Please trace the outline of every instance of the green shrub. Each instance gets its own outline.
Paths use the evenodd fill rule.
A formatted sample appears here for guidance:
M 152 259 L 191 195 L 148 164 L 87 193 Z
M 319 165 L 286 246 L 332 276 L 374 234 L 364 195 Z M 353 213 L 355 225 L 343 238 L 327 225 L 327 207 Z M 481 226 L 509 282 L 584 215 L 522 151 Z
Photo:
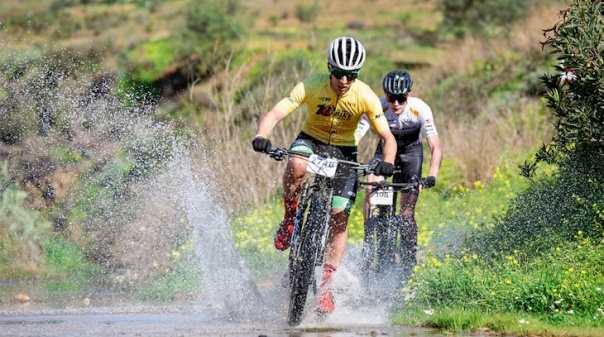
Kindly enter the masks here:
M 313 5 L 307 4 L 300 4 L 296 5 L 295 12 L 295 16 L 302 22 L 311 22 L 315 21 L 317 17 L 320 12 L 320 5 L 318 1 L 315 1 Z
M 533 53 L 529 55 L 511 52 L 506 52 L 475 62 L 468 72 L 455 73 L 443 80 L 427 94 L 425 98 L 434 111 L 445 111 L 449 114 L 456 114 L 451 118 L 455 121 L 465 121 L 474 119 L 489 107 L 489 103 L 502 96 L 506 95 L 514 97 L 514 101 L 518 101 L 518 98 L 535 91 L 543 91 L 545 90 L 526 87 L 528 78 L 538 72 L 542 74 L 544 70 L 543 64 L 549 61 L 547 56 L 540 52 Z M 510 101 L 505 103 L 510 106 Z
M 208 1 L 194 1 L 186 9 L 185 27 L 180 36 L 180 59 L 186 59 L 193 55 L 197 61 L 195 78 L 204 78 L 213 71 L 224 68 L 231 54 L 237 51 L 237 41 L 246 35 L 247 28 L 250 24 L 249 19 L 246 15 L 245 10 L 238 0 L 212 0 Z
M 247 122 L 259 119 L 264 112 L 272 107 L 266 106 L 259 109 L 258 104 L 259 98 L 274 104 L 282 97 L 286 96 L 296 83 L 312 72 L 316 65 L 308 60 L 315 56 L 308 52 L 303 52 L 300 51 L 292 53 L 283 53 L 278 59 L 272 55 L 268 55 L 251 70 L 245 83 L 239 88 L 234 99 L 234 103 L 241 107 L 242 112 L 233 117 L 234 122 L 240 124 L 240 118 Z M 283 123 L 289 123 L 288 118 Z M 266 97 L 267 93 L 270 93 L 270 97 Z
M 593 240 L 599 240 L 604 232 L 602 226 L 604 220 L 604 182 L 601 177 L 604 167 L 599 159 L 594 157 L 586 164 L 586 158 L 574 159 L 575 167 L 562 168 L 559 173 L 551 177 L 546 177 L 534 182 L 529 189 L 512 200 L 512 205 L 506 213 L 496 218 L 493 225 L 483 224 L 480 230 L 474 233 L 467 241 L 472 250 L 484 255 L 499 256 L 508 254 L 516 249 L 521 249 L 531 256 L 537 256 L 545 249 L 560 242 L 572 241 L 577 231 L 582 231 L 585 237 L 589 237 Z
M 7 162 L 1 162 L 0 167 L 0 279 L 18 279 L 24 276 L 35 277 L 39 276 L 39 268 L 45 264 L 44 256 L 40 248 L 44 236 L 50 228 L 50 223 L 44 219 L 38 211 L 30 209 L 24 204 L 28 193 L 19 189 L 13 177 L 9 175 Z
M 549 46 L 553 54 L 558 56 L 561 64 L 556 66 L 558 72 L 541 76 L 547 90 L 545 97 L 549 108 L 554 112 L 555 132 L 551 144 L 542 146 L 535 156 L 535 160 L 522 166 L 523 175 L 534 181 L 540 162 L 559 166 L 559 173 L 552 178 L 538 181 L 526 195 L 518 199 L 512 212 L 493 232 L 497 237 L 510 236 L 516 238 L 516 244 L 529 243 L 528 247 L 536 250 L 556 237 L 570 239 L 574 231 L 580 230 L 593 239 L 599 237 L 602 231 L 602 209 L 604 205 L 603 180 L 604 164 L 601 159 L 604 154 L 604 82 L 604 45 L 595 42 L 604 38 L 604 24 L 602 20 L 602 3 L 595 4 L 591 1 L 576 0 L 571 2 L 560 23 L 549 30 L 544 45 Z M 575 79 L 568 82 L 561 81 L 561 74 L 573 72 Z
M 563 167 L 575 165 L 576 161 L 589 160 L 593 157 L 603 157 L 604 150 L 604 45 L 596 42 L 604 39 L 604 24 L 602 20 L 603 3 L 585 0 L 574 0 L 563 14 L 562 22 L 547 31 L 545 46 L 549 47 L 552 54 L 557 56 L 560 62 L 556 67 L 557 73 L 543 75 L 542 80 L 548 90 L 546 95 L 547 105 L 553 112 L 555 119 L 555 134 L 551 144 L 543 146 L 536 155 L 536 162 L 543 161 L 559 164 Z M 561 75 L 573 74 L 576 78 L 568 82 L 562 81 Z M 527 176 L 531 176 L 534 171 L 534 164 L 525 166 Z
M 484 34 L 498 29 L 506 31 L 514 22 L 522 19 L 525 15 L 527 7 L 530 5 L 530 1 L 522 0 L 483 0 L 479 1 L 471 0 L 440 0 L 439 4 L 439 8 L 442 13 L 443 17 L 441 24 L 441 31 L 446 34 L 452 34 L 459 37 L 471 33 L 479 33 Z

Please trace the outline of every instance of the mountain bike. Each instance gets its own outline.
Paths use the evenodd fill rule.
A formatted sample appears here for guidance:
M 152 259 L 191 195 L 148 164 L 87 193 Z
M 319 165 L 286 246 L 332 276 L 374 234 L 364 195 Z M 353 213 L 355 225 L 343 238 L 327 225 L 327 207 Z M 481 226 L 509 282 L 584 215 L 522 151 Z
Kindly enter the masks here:
M 312 173 L 302 186 L 298 201 L 298 205 L 290 247 L 288 266 L 289 275 L 288 279 L 289 301 L 287 321 L 290 326 L 297 326 L 301 322 L 308 295 L 311 288 L 314 295 L 317 291 L 317 282 L 315 268 L 323 265 L 326 245 L 329 234 L 329 224 L 331 215 L 334 190 L 333 183 L 336 176 L 336 170 L 339 165 L 344 165 L 356 171 L 359 177 L 372 173 L 375 166 L 374 164 L 365 164 L 333 158 L 319 154 L 312 154 L 294 151 L 283 148 L 274 148 L 267 154 L 272 158 L 279 161 L 289 156 L 298 156 L 308 161 L 307 171 Z
M 377 182 L 358 182 L 362 186 L 373 186 L 369 199 L 370 203 L 368 218 L 365 223 L 365 230 L 362 251 L 362 269 L 365 282 L 372 287 L 379 283 L 383 285 L 395 287 L 408 279 L 413 267 L 405 257 L 415 254 L 415 247 L 411 247 L 405 242 L 403 233 L 406 225 L 399 214 L 398 199 L 400 193 L 418 191 L 423 179 L 416 179 L 408 183 L 394 183 L 386 180 Z M 392 289 L 385 287 L 384 291 L 388 292 Z

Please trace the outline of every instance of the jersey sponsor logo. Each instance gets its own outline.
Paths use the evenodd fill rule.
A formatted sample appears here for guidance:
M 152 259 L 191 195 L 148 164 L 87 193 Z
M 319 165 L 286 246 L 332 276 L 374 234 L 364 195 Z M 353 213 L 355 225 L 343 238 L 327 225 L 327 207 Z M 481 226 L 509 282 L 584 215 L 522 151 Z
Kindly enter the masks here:
M 429 124 L 430 123 L 432 123 L 432 120 L 430 119 L 426 119 L 426 121 L 425 122 Z
M 343 109 L 350 110 L 355 110 L 355 104 L 350 102 L 343 101 L 342 103 L 341 101 L 341 105 L 345 108 Z
M 321 101 L 330 102 L 331 100 L 331 98 L 329 97 L 321 97 L 319 98 Z
M 331 116 L 334 112 L 335 109 L 334 106 L 328 105 L 318 105 L 317 112 L 316 110 L 316 115 L 321 115 L 327 117 Z
M 336 110 L 334 114 L 334 117 L 339 119 L 346 120 L 351 120 L 352 118 L 352 113 L 348 111 Z
M 382 114 L 376 114 L 375 117 L 376 120 L 381 118 L 385 116 Z

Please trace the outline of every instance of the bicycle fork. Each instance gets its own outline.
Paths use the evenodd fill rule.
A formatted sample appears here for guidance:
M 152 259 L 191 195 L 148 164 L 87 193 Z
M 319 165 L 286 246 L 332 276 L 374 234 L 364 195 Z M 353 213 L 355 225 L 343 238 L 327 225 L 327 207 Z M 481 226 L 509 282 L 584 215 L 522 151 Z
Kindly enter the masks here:
M 297 245 L 297 241 L 301 227 L 304 218 L 304 214 L 308 206 L 308 202 L 309 196 L 308 192 L 309 188 L 309 183 L 303 183 L 301 191 L 299 197 L 300 202 L 298 203 L 298 207 L 296 211 L 296 215 L 294 224 L 294 228 L 290 245 L 292 250 Z
M 310 202 L 317 203 L 322 206 L 317 209 L 321 212 L 324 213 L 322 218 L 323 218 L 322 224 L 320 229 L 320 243 L 318 247 L 314 265 L 317 267 L 321 267 L 324 263 L 328 238 L 330 233 L 330 226 L 331 212 L 332 210 L 330 202 L 333 196 L 333 191 L 330 187 L 327 192 L 327 194 L 325 190 L 321 191 L 317 194 L 319 197 L 315 198 Z M 316 273 L 313 273 L 313 283 L 312 281 L 313 289 L 313 293 L 316 294 L 317 292 L 317 284 Z M 313 207 L 314 210 L 318 208 Z

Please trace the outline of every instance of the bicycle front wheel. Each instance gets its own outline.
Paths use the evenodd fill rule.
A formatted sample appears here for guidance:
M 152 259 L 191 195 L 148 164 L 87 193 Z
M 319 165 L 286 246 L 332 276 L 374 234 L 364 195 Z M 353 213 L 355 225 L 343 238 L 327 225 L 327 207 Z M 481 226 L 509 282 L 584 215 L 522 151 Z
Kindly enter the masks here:
M 315 192 L 312 197 L 310 206 L 301 229 L 297 244 L 290 253 L 290 301 L 288 311 L 288 324 L 291 326 L 296 326 L 300 324 L 304 311 L 310 287 L 314 279 L 314 275 L 315 267 L 322 251 L 322 237 L 327 225 L 328 214 L 329 208 L 325 200 L 319 192 Z
M 389 221 L 388 217 L 380 215 L 369 217 L 365 225 L 365 229 L 362 253 L 363 267 L 363 273 L 369 275 L 378 273 L 384 269 L 389 261 L 393 260 L 393 252 L 391 246 L 391 235 L 388 221 Z

